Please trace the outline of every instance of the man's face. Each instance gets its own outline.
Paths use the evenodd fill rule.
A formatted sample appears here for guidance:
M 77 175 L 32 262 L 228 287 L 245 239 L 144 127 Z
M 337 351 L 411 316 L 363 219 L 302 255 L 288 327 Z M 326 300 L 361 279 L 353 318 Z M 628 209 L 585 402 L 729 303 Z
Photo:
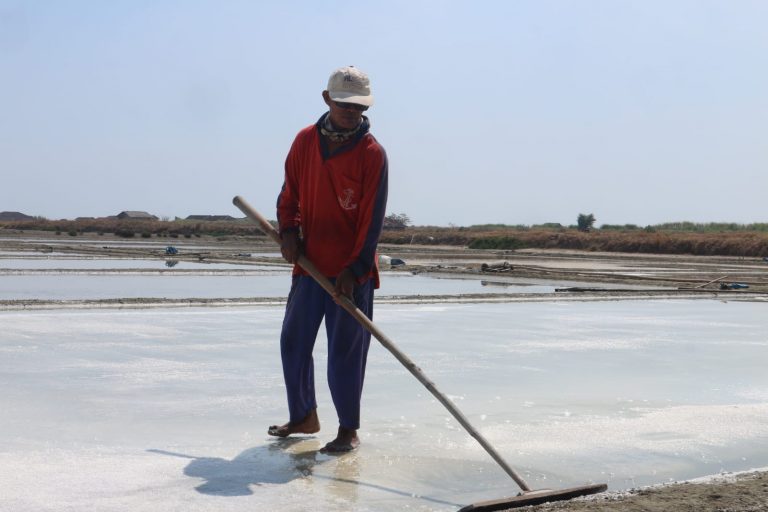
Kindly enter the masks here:
M 330 99 L 327 91 L 323 91 L 323 97 L 329 108 L 330 114 L 330 120 L 335 127 L 341 130 L 351 130 L 357 127 L 366 108 L 359 105 L 347 103 L 336 102 Z

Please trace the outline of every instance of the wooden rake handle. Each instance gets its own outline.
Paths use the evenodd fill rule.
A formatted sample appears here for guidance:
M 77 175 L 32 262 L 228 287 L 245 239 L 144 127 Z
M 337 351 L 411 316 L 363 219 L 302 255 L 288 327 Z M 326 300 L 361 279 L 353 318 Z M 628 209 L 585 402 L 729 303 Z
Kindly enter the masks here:
M 451 400 L 447 398 L 411 359 L 405 354 L 361 311 L 346 296 L 341 296 L 338 303 L 348 312 L 386 348 L 403 366 L 427 388 L 430 392 L 452 415 L 462 426 L 486 451 L 518 485 L 525 493 L 532 490 L 518 473 L 514 471 L 495 449 L 490 444 L 471 424 Z M 233 200 L 233 204 L 239 208 L 244 214 L 257 223 L 262 231 L 280 245 L 281 239 L 279 234 L 268 220 L 255 210 L 241 196 L 236 196 Z M 311 261 L 307 259 L 304 255 L 300 255 L 297 263 L 315 279 L 329 294 L 334 295 L 334 287 L 326 276 L 320 273 Z

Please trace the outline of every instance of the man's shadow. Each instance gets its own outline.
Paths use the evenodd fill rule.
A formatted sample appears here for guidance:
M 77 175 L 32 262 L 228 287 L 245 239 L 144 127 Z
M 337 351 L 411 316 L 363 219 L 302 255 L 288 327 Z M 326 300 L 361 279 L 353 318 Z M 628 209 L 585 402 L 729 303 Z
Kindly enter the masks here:
M 315 477 L 340 483 L 349 484 L 349 492 L 342 493 L 345 500 L 354 502 L 357 498 L 357 489 L 362 487 L 405 497 L 454 506 L 462 505 L 427 496 L 417 496 L 411 491 L 393 488 L 373 483 L 362 482 L 359 478 L 359 460 L 353 455 L 331 456 L 319 454 L 320 442 L 313 438 L 284 438 L 271 441 L 269 444 L 248 449 L 244 451 L 231 460 L 215 457 L 200 457 L 157 449 L 146 450 L 152 453 L 190 459 L 189 464 L 183 469 L 186 476 L 202 479 L 206 481 L 195 488 L 199 493 L 226 497 L 245 496 L 254 494 L 250 486 L 266 484 L 284 484 L 299 478 L 306 478 L 312 476 L 314 467 L 336 459 L 337 461 L 333 476 L 315 475 Z M 335 492 L 340 490 L 338 486 L 329 486 L 329 492 Z
M 251 485 L 287 483 L 295 479 L 310 476 L 314 467 L 319 464 L 326 462 L 331 458 L 322 457 L 318 458 L 319 443 L 312 439 L 284 438 L 265 445 L 247 449 L 231 460 L 215 457 L 201 457 L 150 448 L 148 452 L 184 458 L 191 460 L 184 470 L 185 475 L 206 480 L 195 489 L 200 493 L 219 496 L 239 496 L 252 495 Z M 290 448 L 300 443 L 307 443 L 307 450 L 291 450 Z

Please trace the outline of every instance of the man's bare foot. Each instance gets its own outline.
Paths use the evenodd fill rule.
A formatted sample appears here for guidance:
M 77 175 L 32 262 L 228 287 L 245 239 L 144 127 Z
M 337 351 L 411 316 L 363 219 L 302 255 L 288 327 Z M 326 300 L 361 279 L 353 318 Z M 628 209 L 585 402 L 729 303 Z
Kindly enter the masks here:
M 303 420 L 297 423 L 293 423 L 289 422 L 281 426 L 274 425 L 269 427 L 267 434 L 278 437 L 286 437 L 292 434 L 310 434 L 317 433 L 320 429 L 320 424 L 316 409 L 312 409 Z
M 337 437 L 332 441 L 326 444 L 325 447 L 320 450 L 321 453 L 336 454 L 349 452 L 357 448 L 360 444 L 360 442 L 356 430 L 346 428 L 339 426 Z

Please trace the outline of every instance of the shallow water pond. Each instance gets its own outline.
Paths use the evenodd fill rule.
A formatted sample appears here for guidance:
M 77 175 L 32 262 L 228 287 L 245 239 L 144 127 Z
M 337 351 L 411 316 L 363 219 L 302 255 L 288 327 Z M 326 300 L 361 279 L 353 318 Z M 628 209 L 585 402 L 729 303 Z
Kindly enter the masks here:
M 0 300 L 54 299 L 59 300 L 134 298 L 238 298 L 259 297 L 282 298 L 287 297 L 291 282 L 290 269 L 286 267 L 254 266 L 230 269 L 248 273 L 233 275 L 206 273 L 204 269 L 214 270 L 213 266 L 205 266 L 197 274 L 165 272 L 157 275 L 118 273 L 103 275 L 66 273 L 38 275 L 0 275 Z M 505 281 L 488 281 L 481 279 L 438 277 L 405 273 L 384 273 L 381 278 L 382 286 L 375 294 L 379 297 L 413 295 L 429 296 L 466 294 L 551 293 L 560 286 L 592 286 L 588 283 L 509 279 Z M 154 262 L 155 268 L 160 269 L 160 262 Z
M 222 263 L 192 262 L 173 259 L 119 259 L 115 258 L 95 259 L 69 258 L 55 257 L 51 258 L 0 258 L 0 270 L 6 269 L 13 270 L 48 270 L 57 269 L 80 270 L 114 270 L 137 269 L 154 269 L 158 270 L 170 268 L 177 269 L 217 270 L 238 269 L 248 270 L 261 269 L 274 269 L 274 267 L 244 264 Z
M 286 298 L 290 287 L 290 265 L 258 265 L 178 261 L 174 259 L 161 260 L 103 258 L 87 259 L 52 257 L 48 258 L 0 258 L 0 300 L 21 300 L 40 299 L 69 300 L 135 298 L 244 298 L 253 297 Z M 453 276 L 437 273 L 415 275 L 407 272 L 381 271 L 381 287 L 376 293 L 379 297 L 411 295 L 433 296 L 440 295 L 521 293 L 525 294 L 552 293 L 557 287 L 578 286 L 594 286 L 589 283 L 561 281 L 529 280 L 503 275 Z M 162 271 L 162 276 L 127 272 L 133 269 Z M 237 271 L 235 275 L 227 275 L 226 270 Z M 35 270 L 47 271 L 36 276 Z M 609 288 L 618 286 L 608 284 L 601 287 Z M 173 270 L 185 270 L 178 273 Z

